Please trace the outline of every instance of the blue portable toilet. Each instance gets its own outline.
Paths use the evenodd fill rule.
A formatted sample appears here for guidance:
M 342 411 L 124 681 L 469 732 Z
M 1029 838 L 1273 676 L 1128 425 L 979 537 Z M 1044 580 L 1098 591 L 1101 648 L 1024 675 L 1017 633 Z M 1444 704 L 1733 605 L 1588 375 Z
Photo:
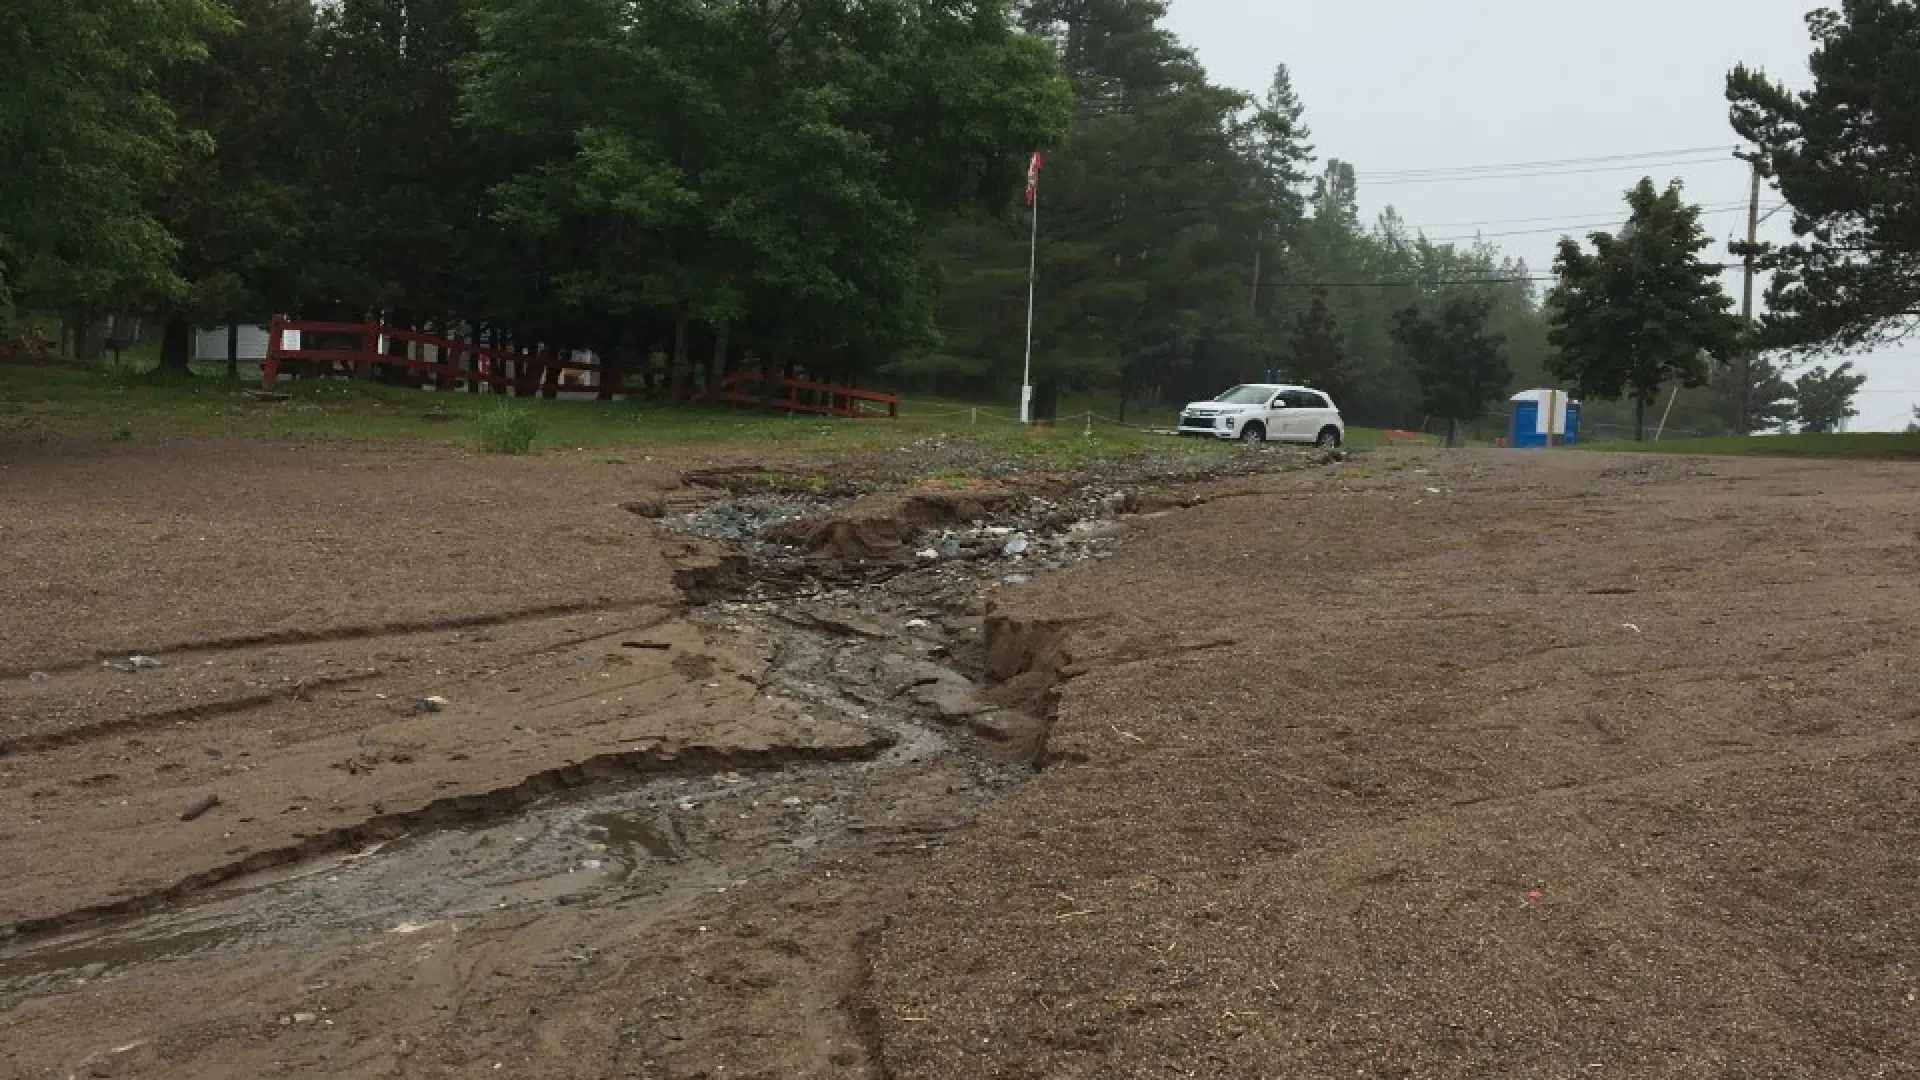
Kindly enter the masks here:
M 1549 432 L 1558 437 L 1554 441 L 1562 446 L 1578 444 L 1581 407 L 1565 390 L 1537 389 L 1516 394 L 1510 401 L 1510 420 L 1508 446 L 1516 448 L 1546 448 L 1549 444 Z

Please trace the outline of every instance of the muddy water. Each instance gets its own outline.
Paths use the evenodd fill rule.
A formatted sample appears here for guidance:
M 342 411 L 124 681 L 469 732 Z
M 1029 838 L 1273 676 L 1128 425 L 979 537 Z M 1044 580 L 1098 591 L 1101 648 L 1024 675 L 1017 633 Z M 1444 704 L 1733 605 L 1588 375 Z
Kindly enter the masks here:
M 896 696 L 901 664 L 924 664 L 926 642 L 843 637 L 794 625 L 788 616 L 795 605 L 723 604 L 702 614 L 714 632 L 757 643 L 767 661 L 766 692 L 798 705 L 805 714 L 855 723 L 887 734 L 892 745 L 872 761 L 662 778 L 576 801 L 554 801 L 493 825 L 416 834 L 346 855 L 336 855 L 234 880 L 177 908 L 0 950 L 0 1004 L 120 976 L 128 971 L 210 953 L 305 947 L 365 935 L 406 934 L 511 909 L 658 898 L 663 904 L 780 873 L 846 843 L 869 843 L 896 828 L 883 819 L 898 806 L 916 822 L 965 820 L 978 804 L 1024 778 L 1029 770 L 976 758 L 961 739 Z M 896 781 L 908 787 L 938 769 L 937 805 L 874 794 Z
M 603 813 L 591 815 L 584 820 L 587 827 L 604 833 L 604 845 L 617 860 L 629 867 L 649 859 L 676 860 L 681 854 L 678 844 L 673 840 L 672 820 L 663 813 L 631 814 Z

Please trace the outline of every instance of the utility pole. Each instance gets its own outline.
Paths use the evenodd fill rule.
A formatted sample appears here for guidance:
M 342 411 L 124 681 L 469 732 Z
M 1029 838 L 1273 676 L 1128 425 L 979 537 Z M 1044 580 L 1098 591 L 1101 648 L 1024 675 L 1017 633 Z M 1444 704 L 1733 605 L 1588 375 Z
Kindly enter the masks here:
M 1750 211 L 1746 250 L 1744 256 L 1744 278 L 1742 318 L 1750 334 L 1753 326 L 1757 236 L 1762 178 L 1762 159 L 1758 153 L 1749 154 L 1735 151 L 1736 158 L 1749 162 L 1752 170 Z M 1741 350 L 1738 366 L 1740 381 L 1737 416 L 1741 435 L 1751 434 L 1751 419 L 1750 415 L 1752 378 L 1755 355 L 1750 344 Z

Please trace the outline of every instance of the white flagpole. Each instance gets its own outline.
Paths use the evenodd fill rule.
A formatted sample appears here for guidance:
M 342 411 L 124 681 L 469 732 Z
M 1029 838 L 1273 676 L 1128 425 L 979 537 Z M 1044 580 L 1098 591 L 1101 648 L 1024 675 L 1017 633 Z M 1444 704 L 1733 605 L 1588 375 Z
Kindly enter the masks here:
M 1036 175 L 1032 189 L 1032 231 L 1030 244 L 1029 291 L 1025 356 L 1020 409 L 1020 422 L 1024 425 L 1031 424 L 1032 383 L 1031 378 L 1037 273 L 1037 228 L 1039 196 Z

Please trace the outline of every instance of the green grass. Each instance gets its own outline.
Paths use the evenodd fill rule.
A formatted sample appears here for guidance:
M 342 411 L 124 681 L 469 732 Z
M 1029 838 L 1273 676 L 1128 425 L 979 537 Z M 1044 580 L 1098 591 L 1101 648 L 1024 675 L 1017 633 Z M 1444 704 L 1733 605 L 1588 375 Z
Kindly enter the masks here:
M 1876 459 L 1920 459 L 1920 433 L 1857 433 L 1853 434 L 1813 434 L 1669 440 L 1653 443 L 1613 442 L 1588 445 L 1586 449 L 1613 452 Z
M 540 426 L 540 418 L 524 405 L 505 398 L 494 398 L 479 409 L 475 419 L 478 441 L 482 450 L 490 453 L 523 454 L 531 451 Z
M 0 365 L 0 434 L 39 433 L 129 439 L 177 433 L 352 442 L 396 441 L 480 448 L 500 421 L 489 411 L 503 408 L 538 434 L 528 442 L 534 451 L 593 450 L 599 460 L 617 462 L 613 448 L 692 443 L 747 442 L 822 452 L 881 451 L 932 435 L 965 436 L 1036 467 L 1067 467 L 1150 448 L 1202 457 L 1237 452 L 1232 444 L 1168 438 L 1102 423 L 1086 436 L 1082 424 L 1062 421 L 1046 431 L 1022 428 L 1011 407 L 913 398 L 897 420 L 848 420 L 626 401 L 551 401 L 437 392 L 334 379 L 281 381 L 274 388 L 286 401 L 258 401 L 252 380 L 231 381 L 210 372 L 194 377 L 90 371 L 63 366 Z M 1354 442 L 1366 445 L 1370 433 L 1354 430 Z

